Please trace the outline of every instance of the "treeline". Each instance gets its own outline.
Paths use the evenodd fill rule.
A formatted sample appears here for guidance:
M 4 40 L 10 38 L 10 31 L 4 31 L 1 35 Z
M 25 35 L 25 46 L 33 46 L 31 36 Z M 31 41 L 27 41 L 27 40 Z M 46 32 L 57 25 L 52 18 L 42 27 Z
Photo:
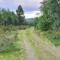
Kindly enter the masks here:
M 37 17 L 37 22 L 35 26 L 36 28 L 42 31 L 52 30 L 50 29 L 55 30 L 59 30 L 60 28 L 60 1 L 56 0 L 43 0 L 43 2 L 41 2 L 41 6 L 40 9 L 43 14 L 43 15 L 38 18 Z
M 4 9 L 4 8 L 2 8 L 0 9 L 0 25 L 8 26 L 7 25 L 22 25 L 24 23 L 24 16 L 23 13 L 22 13 L 23 11 L 22 10 L 23 10 L 22 7 L 19 5 L 17 11 L 16 11 L 16 14 L 13 11 L 10 11 L 9 9 Z M 21 15 L 18 15 L 18 14 L 21 14 Z M 21 16 L 22 14 L 23 16 Z
M 18 22 L 17 17 L 14 12 L 12 12 L 9 10 L 4 9 L 0 9 L 0 25 L 10 25 L 11 24 L 16 25 Z

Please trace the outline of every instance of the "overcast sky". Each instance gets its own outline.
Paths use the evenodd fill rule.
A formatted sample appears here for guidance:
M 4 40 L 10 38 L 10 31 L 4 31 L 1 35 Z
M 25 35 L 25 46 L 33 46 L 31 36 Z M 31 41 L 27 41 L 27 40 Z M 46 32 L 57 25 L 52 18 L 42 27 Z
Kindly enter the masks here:
M 34 11 L 37 11 L 39 9 L 40 3 L 42 0 L 0 0 L 0 8 L 6 8 L 7 9 L 7 8 L 13 11 L 15 11 L 17 9 L 18 5 L 22 5 L 22 6 L 25 12 L 31 12 L 34 13 Z M 33 11 L 33 12 L 32 11 Z M 27 13 L 28 14 L 28 13 Z

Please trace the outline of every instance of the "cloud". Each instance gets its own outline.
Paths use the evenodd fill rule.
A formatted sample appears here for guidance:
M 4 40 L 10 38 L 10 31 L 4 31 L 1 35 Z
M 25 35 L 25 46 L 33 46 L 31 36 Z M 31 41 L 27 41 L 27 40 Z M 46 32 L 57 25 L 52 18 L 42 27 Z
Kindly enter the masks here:
M 25 18 L 33 18 L 41 16 L 43 14 L 39 11 L 31 11 L 33 12 L 29 12 L 25 13 Z
M 40 4 L 40 2 L 43 0 L 0 0 L 0 7 L 7 8 L 11 9 L 9 10 L 13 10 L 17 9 L 18 4 L 19 5 L 23 5 L 22 6 L 25 11 L 33 10 L 37 10 L 39 8 Z
M 21 4 L 23 7 L 30 7 L 34 6 L 35 7 L 39 7 L 40 6 L 40 2 L 43 0 L 14 0 L 17 5 Z
M 25 12 L 25 17 L 28 18 L 33 18 L 37 16 L 41 15 L 41 12 L 36 10 L 40 9 L 39 8 L 40 6 L 40 2 L 43 0 L 0 0 L 0 8 L 9 8 L 9 9 L 14 11 L 15 12 L 18 6 L 18 5 L 22 5 L 23 8 Z M 39 15 L 37 15 L 38 13 Z

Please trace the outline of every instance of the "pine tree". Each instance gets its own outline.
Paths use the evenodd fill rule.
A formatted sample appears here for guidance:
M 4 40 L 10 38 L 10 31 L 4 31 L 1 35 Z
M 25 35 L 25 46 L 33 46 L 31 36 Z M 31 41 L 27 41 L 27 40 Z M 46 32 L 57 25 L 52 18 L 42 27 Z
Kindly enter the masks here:
M 19 24 L 24 24 L 24 20 L 25 16 L 24 18 L 24 13 L 23 9 L 21 5 L 19 5 L 17 10 L 16 10 L 19 22 Z

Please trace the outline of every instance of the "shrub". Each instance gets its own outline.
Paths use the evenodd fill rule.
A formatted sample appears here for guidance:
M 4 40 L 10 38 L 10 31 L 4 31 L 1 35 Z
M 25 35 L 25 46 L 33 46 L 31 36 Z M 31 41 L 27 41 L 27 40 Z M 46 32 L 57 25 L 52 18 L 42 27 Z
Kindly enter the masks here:
M 45 0 L 47 1 L 43 0 L 42 4 L 40 9 L 43 14 L 44 15 L 38 18 L 37 28 L 41 29 L 39 30 L 44 30 L 45 31 L 51 29 L 57 29 L 55 30 L 60 29 L 60 13 L 59 15 L 60 11 L 60 5 L 57 0 Z
M 39 16 L 37 23 L 37 29 L 39 29 L 43 31 L 47 31 L 47 30 L 51 29 L 51 27 L 53 23 L 54 20 L 51 20 L 54 18 L 48 18 L 50 17 L 44 15 L 40 17 Z

